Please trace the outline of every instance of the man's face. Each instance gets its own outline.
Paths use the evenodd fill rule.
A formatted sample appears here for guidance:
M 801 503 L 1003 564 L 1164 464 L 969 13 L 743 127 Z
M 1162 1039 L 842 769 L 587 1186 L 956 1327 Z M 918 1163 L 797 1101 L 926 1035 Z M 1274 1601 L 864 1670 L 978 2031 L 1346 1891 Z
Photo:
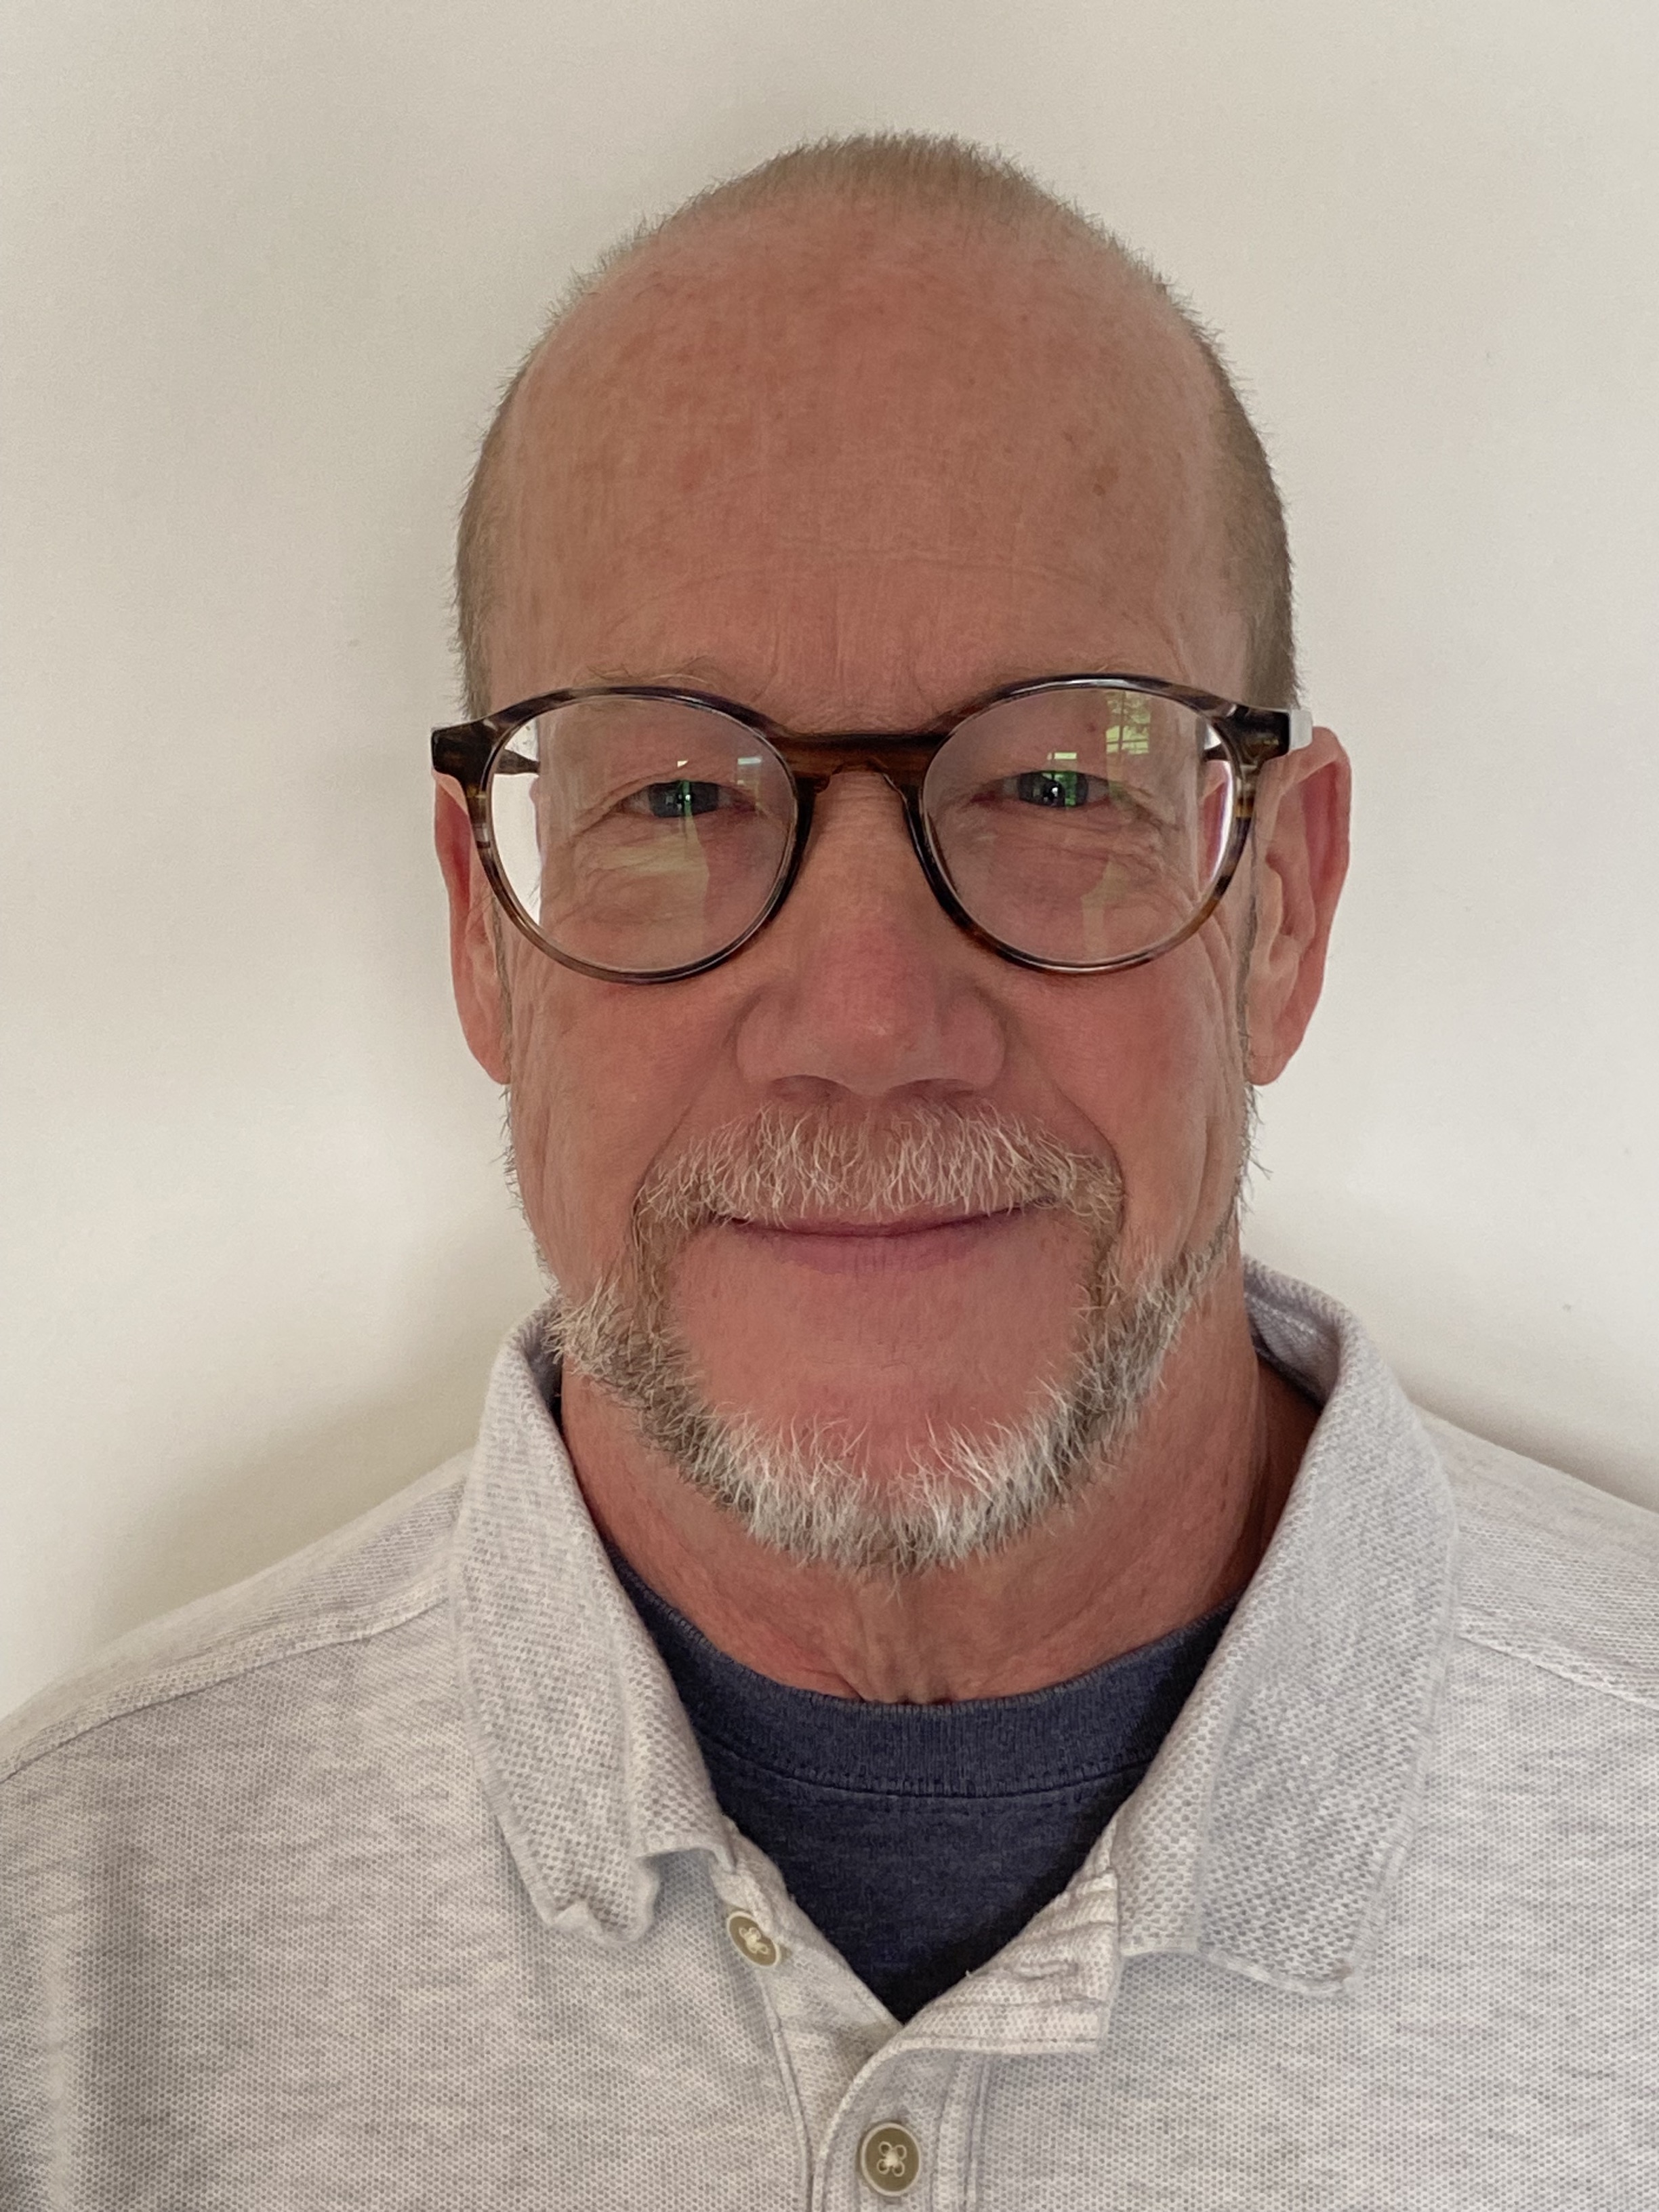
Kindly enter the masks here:
M 509 495 L 490 647 L 492 704 L 587 681 L 683 682 L 731 696 L 799 731 L 916 728 L 997 684 L 1065 670 L 1131 670 L 1243 696 L 1245 640 L 1226 577 L 1208 395 L 1200 364 L 1161 308 L 1073 249 L 801 210 L 718 226 L 649 253 L 586 302 L 551 343 L 520 395 L 502 461 Z M 1238 1012 L 1249 1004 L 1258 1075 L 1276 1073 L 1307 1016 L 1273 963 L 1280 900 L 1267 886 L 1265 941 L 1241 968 L 1250 888 L 1243 879 L 1197 936 L 1148 966 L 1093 977 L 1024 971 L 969 941 L 938 908 L 914 857 L 897 795 L 873 774 L 848 772 L 822 798 L 804 868 L 783 910 L 739 955 L 708 974 L 666 985 L 605 984 L 568 971 L 506 929 L 501 942 L 511 1012 L 501 1002 L 485 904 L 452 838 L 459 991 L 474 1050 L 511 1089 L 515 1154 L 526 1212 L 568 1299 L 626 1272 L 635 1201 L 684 1158 L 735 1127 L 809 1123 L 875 1146 L 918 1113 L 1006 1121 L 1095 1161 L 1121 1187 L 1114 1248 L 1124 1278 L 1149 1282 L 1224 1232 L 1240 1172 L 1247 1076 Z M 1070 1356 L 1100 1255 L 1099 1224 L 1064 1206 L 1024 1206 L 908 1235 L 828 1234 L 803 1197 L 792 1223 L 710 1222 L 672 1251 L 666 1309 L 709 1404 L 772 1435 L 808 1424 L 859 1436 L 873 1469 L 923 1455 L 930 1437 L 1017 1424 Z

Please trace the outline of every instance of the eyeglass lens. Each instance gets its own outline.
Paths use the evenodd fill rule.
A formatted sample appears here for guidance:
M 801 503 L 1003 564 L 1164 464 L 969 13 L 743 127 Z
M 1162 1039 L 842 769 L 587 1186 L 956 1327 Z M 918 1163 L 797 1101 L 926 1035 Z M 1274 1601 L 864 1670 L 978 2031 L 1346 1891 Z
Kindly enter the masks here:
M 1036 960 L 1085 967 L 1132 957 L 1176 937 L 1202 906 L 1219 874 L 1231 836 L 1236 799 L 1231 758 L 1207 724 L 1186 706 L 1124 686 L 1044 690 L 994 702 L 960 724 L 928 766 L 921 806 L 933 860 L 969 916 L 994 939 Z M 793 782 L 781 758 L 760 734 L 719 711 L 682 702 L 604 694 L 562 704 L 520 726 L 498 757 L 488 793 L 498 862 L 525 915 L 551 947 L 589 965 L 638 975 L 712 959 L 742 938 L 769 908 L 788 864 L 796 814 Z

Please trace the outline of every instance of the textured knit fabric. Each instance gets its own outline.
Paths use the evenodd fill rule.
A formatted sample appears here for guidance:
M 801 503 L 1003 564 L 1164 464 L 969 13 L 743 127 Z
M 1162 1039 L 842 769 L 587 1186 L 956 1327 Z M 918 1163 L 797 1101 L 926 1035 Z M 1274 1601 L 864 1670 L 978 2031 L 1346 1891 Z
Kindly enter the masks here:
M 1416 1415 L 1349 1316 L 1322 1297 L 1256 1270 L 1249 1287 L 1256 1329 L 1325 1409 L 1270 1548 L 1151 1768 L 1064 1891 L 988 1964 L 899 2026 L 799 1911 L 769 1862 L 720 1815 L 681 1704 L 585 1514 L 522 1334 L 498 1363 L 476 1453 L 301 1557 L 131 1638 L 0 1730 L 0 2203 L 7 2212 L 872 2212 L 858 2150 L 872 2126 L 908 2129 L 921 2159 L 905 2206 L 951 2212 L 1649 2212 L 1659 2203 L 1659 1524 L 1654 1516 Z
M 1231 1607 L 1062 1684 L 1029 1695 L 923 1706 L 882 1705 L 782 1686 L 729 1658 L 613 1555 L 618 1577 L 656 1644 L 689 1717 L 721 1811 L 776 1867 L 794 1901 L 896 2019 L 903 2021 L 994 1954 L 1070 1881 L 1110 1818 L 1140 1779 L 1220 1638 Z

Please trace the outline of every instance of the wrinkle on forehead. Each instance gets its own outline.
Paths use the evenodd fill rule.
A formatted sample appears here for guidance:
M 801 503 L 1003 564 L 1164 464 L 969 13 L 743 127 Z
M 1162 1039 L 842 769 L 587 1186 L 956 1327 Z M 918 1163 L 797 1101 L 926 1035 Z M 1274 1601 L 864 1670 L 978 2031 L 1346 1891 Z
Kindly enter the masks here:
M 1046 575 L 1074 594 L 1133 587 L 1176 629 L 1188 603 L 1218 614 L 1229 600 L 1212 380 L 1179 319 L 1132 266 L 1072 238 L 830 206 L 727 219 L 659 239 L 602 282 L 556 329 L 523 379 L 503 428 L 497 617 L 492 643 L 509 687 L 567 680 L 544 656 L 638 652 L 648 609 L 678 605 L 695 629 L 698 601 L 723 574 L 740 590 L 771 574 L 911 570 L 912 595 L 969 572 L 1027 592 Z M 690 633 L 664 644 L 697 654 L 707 641 Z

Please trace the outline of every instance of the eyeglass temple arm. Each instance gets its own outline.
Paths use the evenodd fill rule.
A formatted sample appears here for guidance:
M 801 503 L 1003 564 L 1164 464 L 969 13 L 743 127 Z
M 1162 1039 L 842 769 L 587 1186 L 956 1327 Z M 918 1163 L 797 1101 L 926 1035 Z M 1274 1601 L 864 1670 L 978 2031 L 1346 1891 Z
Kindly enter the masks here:
M 431 741 L 432 765 L 436 773 L 454 777 L 465 786 L 479 782 L 497 734 L 490 724 L 480 722 L 434 730 Z M 496 763 L 495 774 L 537 774 L 538 762 L 510 751 L 503 753 Z
M 1274 760 L 1311 745 L 1314 726 L 1311 711 L 1300 706 L 1281 709 L 1241 708 L 1218 726 L 1224 728 L 1231 726 L 1234 739 L 1253 772 Z

